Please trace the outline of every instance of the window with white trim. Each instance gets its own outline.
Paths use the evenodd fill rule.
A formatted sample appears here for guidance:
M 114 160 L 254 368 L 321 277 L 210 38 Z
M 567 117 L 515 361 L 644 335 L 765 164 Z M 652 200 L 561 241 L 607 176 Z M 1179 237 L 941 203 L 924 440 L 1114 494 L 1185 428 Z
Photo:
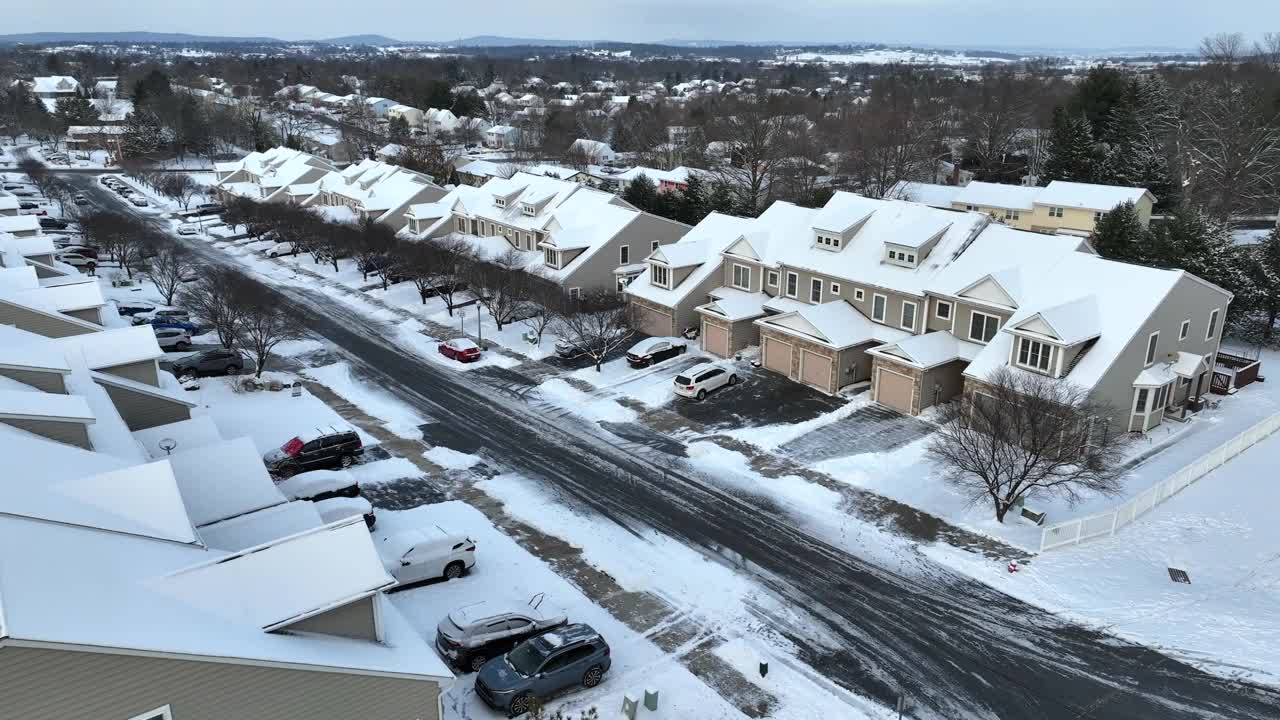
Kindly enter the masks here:
M 815 303 L 820 303 L 822 299 L 822 280 L 818 278 L 811 278 L 810 302 Z
M 829 290 L 832 295 L 839 295 L 841 291 L 841 287 L 839 283 L 831 282 L 829 286 Z
M 968 339 L 975 342 L 988 343 L 995 335 L 999 328 L 1000 317 L 983 313 L 974 310 L 971 314 L 971 320 Z
M 455 219 L 457 231 L 465 233 L 467 224 L 465 218 L 459 217 Z
M 495 206 L 499 208 L 506 208 L 506 202 L 505 198 L 495 197 L 494 202 Z
M 655 264 L 650 264 L 651 274 L 651 279 L 652 283 L 658 286 L 670 289 L 670 271 L 668 267 Z
M 1049 207 L 1049 216 L 1056 218 L 1062 218 L 1064 214 L 1064 208 L 1060 207 Z
M 1027 338 L 1019 338 L 1019 344 L 1015 361 L 1018 366 L 1044 373 L 1048 373 L 1052 364 L 1054 348 L 1049 344 Z
M 872 304 L 872 319 L 877 322 L 884 322 L 887 310 L 887 297 L 880 294 L 874 294 Z
M 1020 219 L 1020 212 L 1015 210 L 1005 209 L 1004 214 L 1004 219 L 1007 221 L 1016 221 Z
M 1189 333 L 1190 319 L 1185 319 L 1181 324 L 1179 332 L 1179 340 L 1181 341 L 1187 338 Z
M 619 265 L 628 265 L 630 260 L 629 251 L 629 245 L 621 245 L 619 248 Z
M 660 242 L 656 240 L 654 240 L 651 244 L 651 252 L 655 251 L 659 248 L 660 244 Z
M 773 270 L 767 272 L 767 285 L 770 287 L 778 287 L 779 277 L 778 271 L 771 271 Z
M 751 272 L 749 267 L 735 263 L 732 266 L 732 286 L 739 289 L 750 291 L 751 279 Z
M 1158 331 L 1153 333 L 1149 336 L 1145 359 L 1145 366 L 1149 367 L 1154 364 L 1158 343 L 1159 333 Z
M 559 268 L 559 252 L 551 248 L 544 248 L 544 261 L 546 265 L 555 268 Z
M 798 274 L 793 272 L 788 272 L 787 274 L 785 294 L 789 297 L 796 298 L 798 293 Z
M 1207 331 L 1205 340 L 1213 339 L 1216 335 L 1217 329 L 1217 324 L 1220 312 L 1219 308 L 1210 312 Z
M 840 249 L 841 241 L 839 238 L 826 235 L 817 235 L 817 244 L 822 247 L 829 249 L 836 250 Z
M 938 300 L 935 305 L 935 318 L 942 320 L 951 320 L 952 304 L 947 301 L 942 301 Z
M 568 297 L 571 299 L 581 299 L 581 287 L 572 287 L 568 289 Z
M 128 719 L 131 720 L 173 720 L 173 718 L 170 705 L 166 705 L 159 708 L 141 714 Z
M 533 217 L 535 214 L 535 209 L 532 204 L 524 203 L 522 206 L 522 214 L 526 216 Z
M 900 321 L 900 327 L 904 329 L 914 331 L 917 309 L 917 303 L 909 301 L 903 301 Z
M 854 295 L 855 301 L 865 301 L 865 293 L 863 289 L 859 288 L 855 288 Z
M 1102 217 L 1103 213 L 1100 211 L 1095 211 L 1094 214 L 1094 222 L 1096 223 L 1100 221 Z

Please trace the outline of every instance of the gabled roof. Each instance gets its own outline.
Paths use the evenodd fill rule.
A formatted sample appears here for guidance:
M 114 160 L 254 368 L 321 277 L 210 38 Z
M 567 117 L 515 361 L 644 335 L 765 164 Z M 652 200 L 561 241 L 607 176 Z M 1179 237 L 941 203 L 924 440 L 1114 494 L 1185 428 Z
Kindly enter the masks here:
M 961 189 L 954 197 L 954 203 L 984 207 L 992 207 L 1004 209 L 1031 211 L 1044 189 L 1039 187 L 1034 187 L 974 181 Z
M 279 538 L 286 537 L 317 528 L 324 524 L 313 502 L 306 500 L 297 500 L 266 508 L 218 522 L 205 525 L 199 529 L 199 537 L 208 547 L 234 552 L 268 543 Z
M 71 372 L 71 367 L 66 358 L 65 353 L 44 338 L 8 325 L 0 325 L 0 367 L 23 368 L 52 371 L 64 374 Z
M 1145 195 L 1155 199 L 1146 188 L 1139 188 L 1059 181 L 1052 181 L 1043 189 L 1035 200 L 1036 204 L 1059 207 L 1078 208 L 1105 212 L 1127 202 L 1137 203 Z
M 1099 335 L 1102 320 L 1095 296 L 1086 295 L 1040 310 L 1033 315 L 1009 326 L 1015 330 L 1043 335 L 1066 345 L 1074 345 Z
M 41 228 L 37 216 L 31 215 L 18 215 L 16 216 L 0 216 L 0 233 L 40 232 Z
M 673 307 L 684 299 L 712 275 L 721 269 L 721 252 L 758 221 L 753 219 L 736 217 L 713 212 L 708 215 L 676 242 L 660 246 L 656 253 L 661 253 L 664 258 L 674 256 L 696 268 L 678 285 L 671 290 L 653 285 L 650 279 L 651 270 L 647 267 L 628 285 L 626 291 L 628 295 L 669 307 Z
M 910 333 L 873 322 L 846 301 L 838 300 L 816 305 L 810 305 L 795 311 L 762 318 L 755 321 L 756 325 L 827 345 L 835 349 L 841 349 L 872 341 L 893 342 L 909 337 Z
M 971 361 L 982 349 L 981 345 L 961 339 L 947 331 L 936 331 L 918 335 L 909 336 L 899 341 L 872 348 L 867 351 L 879 355 L 888 356 L 897 361 L 903 361 L 922 369 L 929 369 L 956 360 Z
M 951 209 L 956 197 L 964 188 L 957 186 L 905 181 L 898 181 L 883 198 L 913 202 L 944 209 Z
M 164 357 L 156 340 L 153 328 L 147 325 L 111 328 L 94 332 L 54 339 L 66 352 L 82 357 L 87 367 L 94 370 Z M 83 323 L 92 328 L 98 328 L 90 323 Z
M 762 292 L 753 293 L 734 288 L 720 287 L 710 292 L 712 300 L 696 309 L 700 312 L 716 316 L 728 321 L 733 322 L 760 317 L 765 314 L 764 305 L 770 298 Z
M 246 436 L 190 449 L 179 450 L 168 457 L 193 524 L 201 526 L 283 503 L 287 500 L 275 487 L 252 440 Z
M 84 399 L 80 396 L 0 388 L 0 419 L 27 420 L 46 420 L 62 422 L 75 422 L 87 425 L 95 423 L 95 416 Z

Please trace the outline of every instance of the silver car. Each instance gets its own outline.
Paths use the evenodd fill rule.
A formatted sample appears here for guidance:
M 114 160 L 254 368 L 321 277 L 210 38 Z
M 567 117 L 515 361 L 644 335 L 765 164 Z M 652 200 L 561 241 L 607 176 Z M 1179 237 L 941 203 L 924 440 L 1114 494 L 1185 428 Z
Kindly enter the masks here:
M 183 329 L 177 328 L 167 328 L 157 327 L 154 332 L 158 344 L 162 350 L 183 352 L 191 349 L 191 336 L 189 332 Z
M 538 594 L 526 607 L 516 610 L 494 607 L 482 602 L 465 606 L 452 612 L 437 626 L 436 649 L 450 665 L 461 671 L 478 671 L 488 660 L 506 653 L 525 640 L 565 625 L 568 619 L 563 615 L 544 615 L 538 608 L 542 595 Z

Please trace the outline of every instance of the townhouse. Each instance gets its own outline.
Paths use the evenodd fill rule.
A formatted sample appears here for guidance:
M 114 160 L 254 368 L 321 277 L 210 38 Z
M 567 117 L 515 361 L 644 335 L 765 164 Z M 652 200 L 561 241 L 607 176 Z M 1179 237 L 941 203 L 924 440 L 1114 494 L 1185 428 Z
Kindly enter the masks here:
M 778 202 L 754 221 L 711 215 L 687 234 L 686 240 L 651 252 L 639 277 L 627 288 L 638 328 L 652 335 L 671 335 L 689 328 L 693 311 L 705 351 L 727 357 L 748 346 L 759 346 L 762 367 L 829 394 L 866 381 L 874 401 L 913 415 L 965 392 L 978 392 L 998 367 L 1043 374 L 1090 390 L 1115 409 L 1109 423 L 1120 430 L 1147 431 L 1167 418 L 1181 418 L 1209 388 L 1230 294 L 1188 273 L 1125 264 L 1099 258 L 1082 237 L 1022 231 L 993 222 L 986 213 L 943 210 L 914 203 L 838 193 L 820 210 Z
M 521 139 L 521 133 L 518 128 L 508 125 L 496 125 L 484 131 L 483 136 L 483 144 L 487 147 L 495 149 L 513 149 L 519 146 Z
M 387 120 L 402 120 L 411 128 L 418 128 L 422 126 L 423 122 L 423 113 L 420 109 L 402 104 L 395 104 L 388 108 L 386 114 Z
M 385 224 L 397 230 L 405 226 L 407 208 L 414 204 L 432 203 L 443 198 L 447 191 L 435 184 L 429 176 L 381 161 L 365 159 L 340 171 L 336 170 L 326 173 L 313 182 L 300 183 L 288 186 L 284 192 L 288 200 L 305 207 L 346 209 L 346 213 L 325 212 L 336 219 L 347 218 L 358 221 L 370 220 Z
M 455 234 L 472 242 L 483 255 L 511 249 L 525 254 L 525 268 L 562 284 L 571 294 L 596 289 L 618 290 L 643 270 L 640 259 L 660 246 L 675 242 L 687 232 L 689 226 L 637 210 L 616 196 L 555 177 L 518 172 L 510 178 L 493 178 L 478 188 L 460 184 L 438 202 L 411 206 L 406 215 L 406 234 L 426 238 Z
M 286 189 L 292 186 L 316 182 L 325 175 L 337 169 L 330 161 L 305 152 L 284 147 L 278 147 L 265 151 L 251 153 L 239 161 L 215 163 L 215 175 L 214 192 L 222 202 L 228 202 L 236 198 L 245 198 L 261 202 L 281 202 L 287 199 Z
M 81 86 L 78 80 L 70 76 L 43 76 L 41 77 L 34 77 L 31 83 L 31 92 L 38 98 L 52 100 L 79 95 Z
M 1087 236 L 1093 232 L 1101 215 L 1124 203 L 1133 203 L 1142 225 L 1149 224 L 1156 198 L 1146 189 L 1059 181 L 1053 181 L 1044 187 L 1021 186 L 975 181 L 963 186 L 941 185 L 900 181 L 885 197 L 892 199 L 908 200 L 942 208 L 985 213 L 997 221 L 1018 229 L 1047 233 L 1066 233 Z

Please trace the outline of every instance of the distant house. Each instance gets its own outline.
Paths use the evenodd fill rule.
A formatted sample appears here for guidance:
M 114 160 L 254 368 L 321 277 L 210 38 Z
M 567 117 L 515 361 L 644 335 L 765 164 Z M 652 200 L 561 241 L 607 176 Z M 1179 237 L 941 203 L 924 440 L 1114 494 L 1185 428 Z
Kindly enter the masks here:
M 572 157 L 583 158 L 590 164 L 610 164 L 616 161 L 617 153 L 606 143 L 594 140 L 580 138 L 573 141 L 568 149 L 567 154 Z
M 1133 203 L 1143 226 L 1149 223 L 1156 199 L 1147 189 L 1071 182 L 1054 181 L 1044 188 L 974 181 L 962 187 L 921 183 L 898 183 L 886 198 L 911 200 L 936 207 L 985 213 L 997 221 L 1018 229 L 1047 233 L 1062 233 L 1086 236 L 1092 233 L 1103 214 L 1124 203 Z
M 77 95 L 81 88 L 80 83 L 75 78 L 68 76 L 49 76 L 45 77 L 34 77 L 32 83 L 32 92 L 36 97 L 44 99 L 55 99 Z
M 123 125 L 110 125 L 76 126 L 68 126 L 67 133 L 67 144 L 71 149 L 88 150 L 100 149 L 110 151 L 118 155 L 120 151 L 120 143 L 126 129 Z
M 422 126 L 423 122 L 423 111 L 414 107 L 401 104 L 396 104 L 387 109 L 386 116 L 388 120 L 394 120 L 398 119 L 402 120 L 411 128 L 418 128 Z
M 340 171 L 334 170 L 313 181 L 290 186 L 286 191 L 290 201 L 306 207 L 339 209 L 356 220 L 370 220 L 385 224 L 396 230 L 404 226 L 406 209 L 411 205 L 435 202 L 445 196 L 446 191 L 435 184 L 430 177 L 398 166 L 375 160 L 365 159 Z M 335 213 L 323 211 L 332 218 Z
M 487 147 L 498 149 L 511 149 L 517 147 L 520 141 L 520 130 L 515 127 L 507 125 L 498 125 L 488 129 L 484 133 L 483 143 Z
M 375 117 L 380 119 L 386 117 L 389 109 L 397 104 L 392 100 L 380 97 L 367 97 L 362 100 L 368 108 L 369 107 Z
M 216 182 L 213 188 L 218 197 L 225 202 L 237 197 L 241 197 L 264 202 L 279 202 L 287 199 L 286 188 L 294 185 L 316 181 L 336 167 L 326 159 L 304 152 L 283 147 L 278 147 L 262 152 L 251 153 L 241 160 L 214 164 Z
M 497 177 L 504 177 L 511 174 L 503 164 L 485 160 L 459 160 L 456 169 L 459 181 L 464 184 L 479 187 L 490 179 Z

